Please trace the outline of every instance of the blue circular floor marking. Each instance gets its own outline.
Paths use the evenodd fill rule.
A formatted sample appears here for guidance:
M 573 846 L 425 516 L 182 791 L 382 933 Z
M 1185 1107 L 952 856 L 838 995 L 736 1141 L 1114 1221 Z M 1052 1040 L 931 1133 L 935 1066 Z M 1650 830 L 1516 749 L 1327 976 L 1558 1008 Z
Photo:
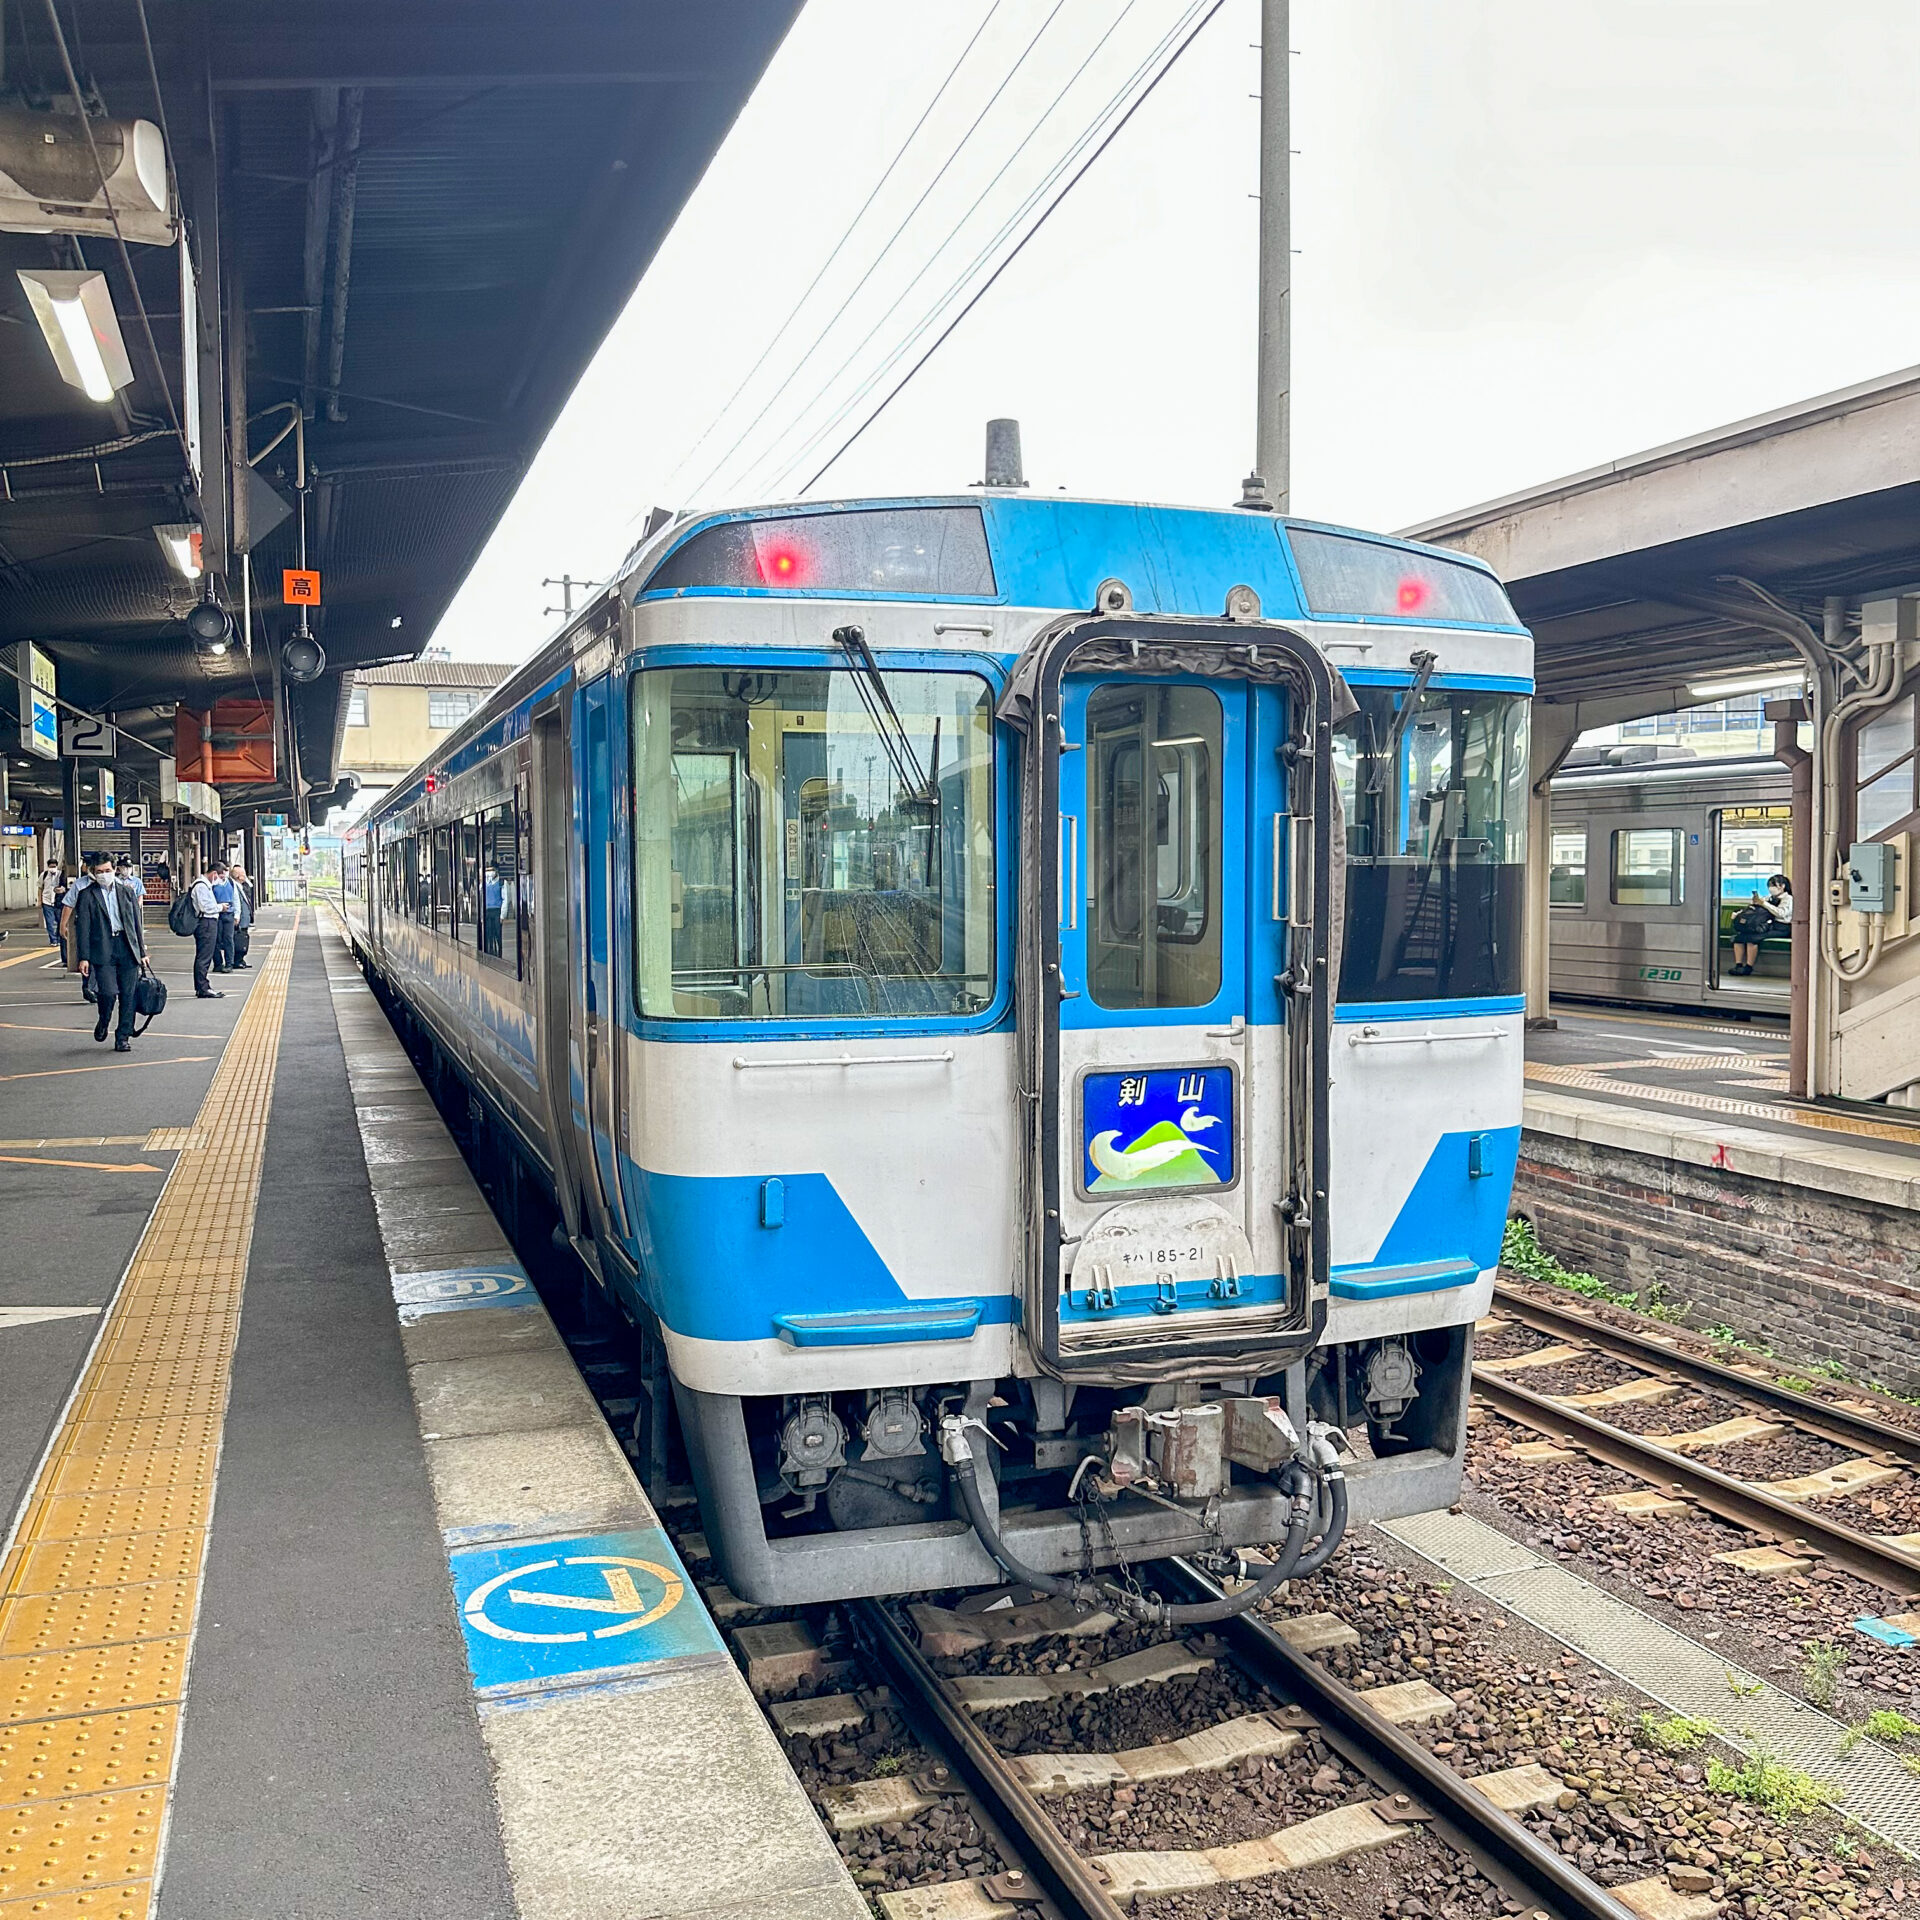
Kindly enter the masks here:
M 592 1554 L 538 1559 L 501 1571 L 470 1594 L 462 1611 L 470 1626 L 497 1639 L 532 1644 L 556 1645 L 607 1639 L 647 1627 L 671 1614 L 685 1596 L 685 1581 L 674 1569 L 638 1557 Z M 569 1612 L 588 1612 L 615 1616 L 607 1625 L 578 1630 L 538 1630 L 539 1623 Z M 585 1581 L 563 1569 L 597 1569 L 598 1578 Z
M 466 1307 L 516 1306 L 533 1304 L 536 1296 L 528 1275 L 516 1262 L 397 1274 L 392 1279 L 394 1298 L 400 1307 L 418 1312 L 434 1312 Z
M 668 1537 L 656 1525 L 600 1534 L 537 1538 L 450 1551 L 453 1597 L 475 1686 L 484 1695 L 535 1692 L 680 1660 L 726 1658 L 724 1644 Z

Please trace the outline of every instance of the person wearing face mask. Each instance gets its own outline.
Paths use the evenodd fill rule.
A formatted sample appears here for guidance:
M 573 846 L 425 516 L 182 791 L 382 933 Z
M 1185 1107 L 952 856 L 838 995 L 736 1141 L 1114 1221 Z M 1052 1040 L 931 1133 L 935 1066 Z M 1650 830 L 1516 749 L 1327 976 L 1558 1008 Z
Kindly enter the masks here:
M 1733 975 L 1749 976 L 1755 972 L 1762 941 L 1780 926 L 1792 927 L 1792 899 L 1787 875 L 1777 873 L 1769 877 L 1766 895 L 1756 897 L 1734 915 L 1732 923 L 1733 943 Z
M 91 884 L 76 900 L 72 933 L 81 966 L 93 983 L 97 1013 L 93 1038 L 104 1043 L 117 1006 L 114 1047 L 117 1052 L 131 1051 L 132 1031 L 137 1014 L 135 996 L 141 974 L 148 966 L 139 893 L 115 877 L 110 856 L 103 851 L 89 857 Z

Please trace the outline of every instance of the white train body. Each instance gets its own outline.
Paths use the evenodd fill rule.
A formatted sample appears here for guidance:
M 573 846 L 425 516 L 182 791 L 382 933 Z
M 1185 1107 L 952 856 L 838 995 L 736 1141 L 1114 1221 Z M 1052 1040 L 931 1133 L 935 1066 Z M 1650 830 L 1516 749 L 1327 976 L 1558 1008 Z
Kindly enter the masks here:
M 729 1584 L 750 1599 L 788 1601 L 986 1581 L 994 1566 L 950 1501 L 932 1435 L 959 1411 L 992 1429 L 1003 1525 L 1029 1564 L 1057 1569 L 1273 1538 L 1278 1496 L 1261 1474 L 1229 1463 L 1211 1498 L 1157 1502 L 1119 1491 L 1090 1525 L 1082 1464 L 1106 1460 L 1115 1410 L 1181 1411 L 1266 1394 L 1355 1435 L 1354 1511 L 1381 1518 L 1450 1503 L 1458 1488 L 1472 1322 L 1486 1310 L 1518 1147 L 1521 1092 L 1520 916 L 1531 646 L 1491 575 L 1454 555 L 1268 517 L 990 495 L 696 517 L 669 528 L 350 836 L 348 921 L 370 975 L 469 1089 L 489 1135 L 642 1336 L 655 1381 L 643 1468 L 659 1482 L 686 1457 Z

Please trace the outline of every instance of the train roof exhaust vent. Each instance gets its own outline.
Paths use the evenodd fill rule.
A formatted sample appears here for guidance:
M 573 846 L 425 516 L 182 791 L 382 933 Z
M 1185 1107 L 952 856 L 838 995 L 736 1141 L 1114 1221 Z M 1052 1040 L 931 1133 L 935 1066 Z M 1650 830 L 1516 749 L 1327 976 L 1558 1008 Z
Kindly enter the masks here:
M 1027 484 L 1024 475 L 1019 421 L 1001 417 L 987 421 L 983 485 L 990 488 L 1025 488 Z

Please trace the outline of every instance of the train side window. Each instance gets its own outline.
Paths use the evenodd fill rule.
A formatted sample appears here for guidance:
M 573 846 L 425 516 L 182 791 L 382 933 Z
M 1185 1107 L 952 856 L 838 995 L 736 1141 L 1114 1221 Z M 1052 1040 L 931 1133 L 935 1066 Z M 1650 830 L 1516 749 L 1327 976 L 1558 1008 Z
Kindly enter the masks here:
M 1584 907 L 1587 899 L 1587 834 L 1584 828 L 1556 827 L 1551 830 L 1549 902 L 1551 906 Z
M 1615 829 L 1612 838 L 1612 868 L 1611 897 L 1613 904 L 1649 907 L 1678 905 L 1684 901 L 1684 870 L 1679 829 L 1664 828 Z
M 517 815 L 517 850 L 518 902 L 516 920 L 518 943 L 516 967 L 520 978 L 528 977 L 533 951 L 533 925 L 536 908 L 536 878 L 533 855 L 533 829 L 529 777 L 522 774 L 518 792 Z
M 455 824 L 451 830 L 458 850 L 456 873 L 456 924 L 461 931 L 473 930 L 477 933 L 481 917 L 479 905 L 480 887 L 480 817 L 476 815 Z
M 456 930 L 454 909 L 454 828 L 442 826 L 431 832 L 432 852 L 430 924 L 434 931 L 451 936 Z
M 518 972 L 518 938 L 514 903 L 517 897 L 518 849 L 514 806 L 507 804 L 491 808 L 479 816 L 478 947 L 481 956 Z
M 407 842 L 407 873 L 411 917 L 422 926 L 431 925 L 432 850 L 430 837 L 416 834 Z

